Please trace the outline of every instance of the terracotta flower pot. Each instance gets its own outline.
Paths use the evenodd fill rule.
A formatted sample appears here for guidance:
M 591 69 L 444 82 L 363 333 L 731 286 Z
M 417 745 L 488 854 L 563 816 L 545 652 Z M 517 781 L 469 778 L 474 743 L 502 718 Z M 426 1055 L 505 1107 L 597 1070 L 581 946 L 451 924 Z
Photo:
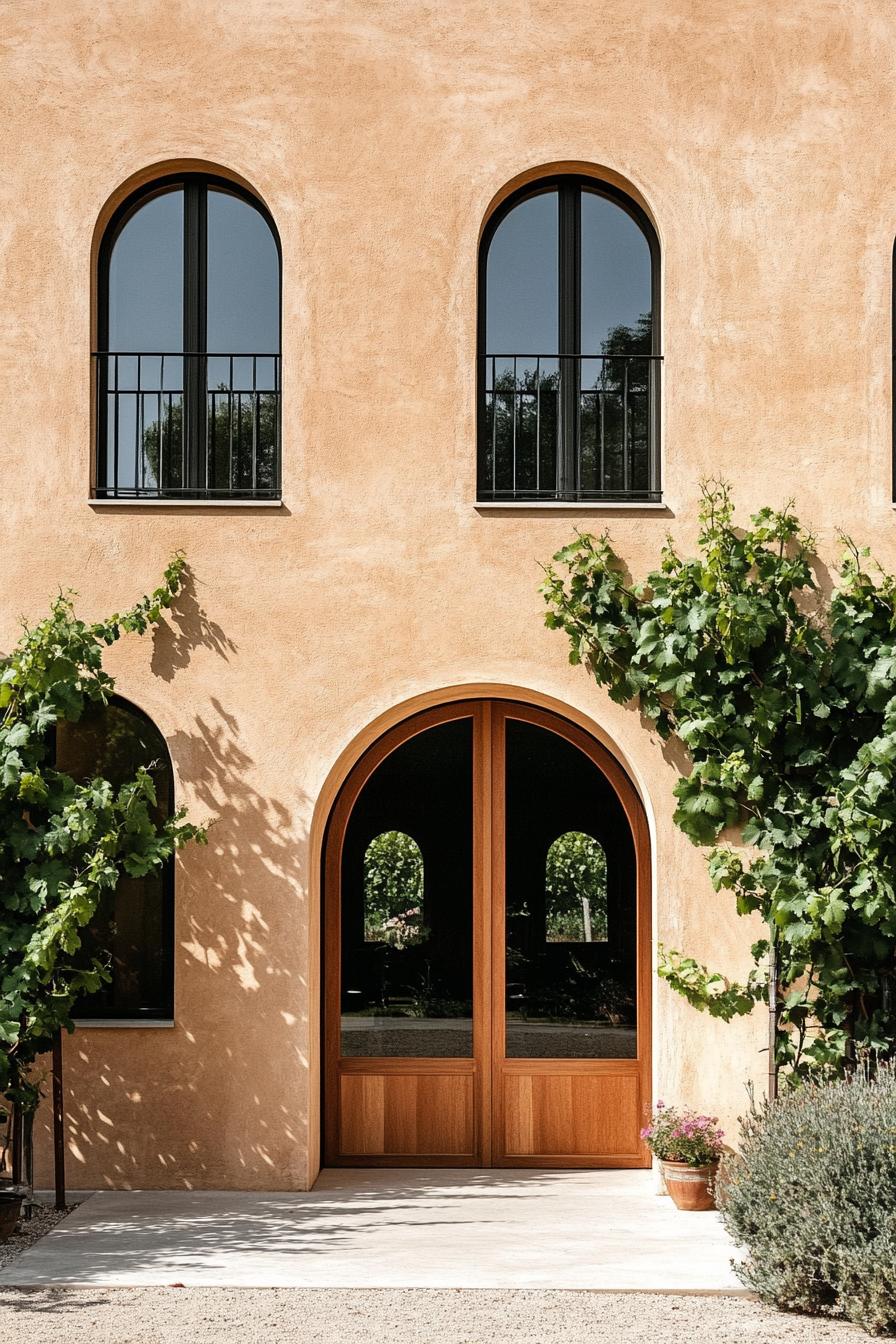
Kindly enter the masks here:
M 15 1229 L 18 1221 L 24 1196 L 19 1190 L 9 1191 L 0 1191 L 0 1244 L 6 1242 Z
M 667 1189 L 677 1208 L 684 1211 L 708 1211 L 716 1208 L 713 1186 L 718 1168 L 718 1161 L 702 1166 L 691 1166 L 685 1163 L 664 1160 L 662 1164 Z

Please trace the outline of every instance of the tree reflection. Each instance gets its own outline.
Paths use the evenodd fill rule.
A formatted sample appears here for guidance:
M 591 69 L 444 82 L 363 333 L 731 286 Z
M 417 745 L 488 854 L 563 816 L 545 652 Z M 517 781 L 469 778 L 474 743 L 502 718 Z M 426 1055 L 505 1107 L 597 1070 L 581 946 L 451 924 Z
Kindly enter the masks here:
M 557 838 L 547 852 L 545 882 L 546 901 L 545 908 L 546 941 L 567 943 L 603 941 L 607 940 L 607 864 L 605 851 L 598 841 L 583 832 L 571 831 Z
M 633 326 L 620 324 L 612 328 L 598 353 L 575 356 L 518 356 L 515 360 L 487 358 L 487 380 L 483 472 L 488 488 L 500 493 L 552 496 L 559 488 L 562 389 L 566 379 L 575 378 L 578 416 L 576 451 L 577 490 L 599 494 L 649 489 L 649 461 L 652 318 L 650 312 L 642 314 Z
M 237 392 L 221 383 L 208 393 L 205 440 L 206 490 L 219 493 L 275 493 L 277 488 L 277 449 L 279 434 L 279 395 L 274 392 Z M 162 492 L 183 490 L 188 479 L 185 461 L 184 416 L 184 398 L 165 395 L 169 403 L 143 429 L 141 444 L 145 489 Z M 154 403 L 157 395 L 151 392 L 147 397 Z

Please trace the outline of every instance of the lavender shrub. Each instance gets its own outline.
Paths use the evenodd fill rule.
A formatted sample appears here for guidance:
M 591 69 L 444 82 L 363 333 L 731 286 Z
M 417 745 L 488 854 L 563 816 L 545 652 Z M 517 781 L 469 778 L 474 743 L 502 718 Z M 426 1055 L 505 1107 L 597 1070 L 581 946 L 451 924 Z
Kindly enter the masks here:
M 848 1319 L 872 1333 L 896 1332 L 896 1073 L 892 1065 L 881 1065 L 874 1076 L 860 1072 L 850 1079 L 825 1084 L 807 1083 L 790 1091 L 773 1104 L 755 1108 L 741 1122 L 740 1151 L 724 1179 L 721 1217 L 736 1242 L 746 1248 L 747 1256 L 737 1272 L 746 1286 L 781 1308 Z

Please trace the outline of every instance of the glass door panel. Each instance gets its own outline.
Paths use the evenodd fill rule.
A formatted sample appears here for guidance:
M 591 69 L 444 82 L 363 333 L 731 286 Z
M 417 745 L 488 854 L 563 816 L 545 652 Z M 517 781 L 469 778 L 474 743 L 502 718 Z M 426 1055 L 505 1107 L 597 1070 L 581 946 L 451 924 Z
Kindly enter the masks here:
M 471 1058 L 473 1053 L 473 719 L 462 718 L 425 729 L 403 742 L 382 761 L 361 790 L 346 828 L 342 857 L 341 910 L 341 1057 Z
M 505 742 L 505 930 L 506 1016 L 505 1057 L 511 1059 L 633 1059 L 637 1057 L 637 949 L 635 853 L 631 830 L 620 800 L 604 773 L 571 741 L 534 723 L 507 718 Z

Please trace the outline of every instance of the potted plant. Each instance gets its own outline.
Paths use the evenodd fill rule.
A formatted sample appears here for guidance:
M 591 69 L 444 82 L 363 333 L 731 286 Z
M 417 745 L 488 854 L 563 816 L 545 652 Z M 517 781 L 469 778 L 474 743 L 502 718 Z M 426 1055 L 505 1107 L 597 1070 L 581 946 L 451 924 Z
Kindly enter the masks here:
M 649 1125 L 640 1133 L 655 1157 L 660 1161 L 667 1190 L 679 1210 L 704 1211 L 716 1208 L 714 1185 L 723 1146 L 723 1132 L 719 1129 L 716 1117 L 698 1115 L 690 1110 L 667 1106 L 658 1100 Z

